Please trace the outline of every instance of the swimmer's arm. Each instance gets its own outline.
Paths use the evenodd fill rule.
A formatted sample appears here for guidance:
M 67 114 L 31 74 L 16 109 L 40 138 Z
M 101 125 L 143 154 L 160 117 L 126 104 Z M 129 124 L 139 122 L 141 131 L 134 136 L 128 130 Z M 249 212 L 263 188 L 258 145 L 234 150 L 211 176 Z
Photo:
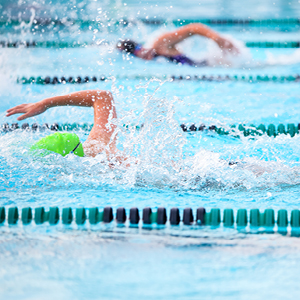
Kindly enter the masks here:
M 76 92 L 61 96 L 50 97 L 35 103 L 22 104 L 8 110 L 6 115 L 7 117 L 12 115 L 21 113 L 23 114 L 16 119 L 21 120 L 38 115 L 44 112 L 49 108 L 57 106 L 75 106 L 94 107 L 94 125 L 84 145 L 85 151 L 87 155 L 94 156 L 103 150 L 108 145 L 107 154 L 117 154 L 116 143 L 116 136 L 112 137 L 112 136 L 116 127 L 112 120 L 117 118 L 113 97 L 111 93 L 107 91 L 95 90 L 87 90 L 85 91 Z
M 122 161 L 122 158 L 118 159 L 118 151 L 116 147 L 116 135 L 115 133 L 116 125 L 114 121 L 117 119 L 117 116 L 113 97 L 110 92 L 105 92 L 100 96 L 96 96 L 93 101 L 94 113 L 94 125 L 87 139 L 84 144 L 85 154 L 91 156 L 95 156 L 101 152 L 105 149 L 106 154 L 109 160 L 114 156 L 118 160 Z
M 212 30 L 208 27 L 200 23 L 194 23 L 187 25 L 183 26 L 176 30 L 172 32 L 164 34 L 157 39 L 154 44 L 153 47 L 157 53 L 163 55 L 161 52 L 167 51 L 175 47 L 174 46 L 187 38 L 194 35 L 200 35 L 208 38 L 214 40 L 218 44 L 220 48 L 235 52 L 237 52 L 237 50 L 231 42 L 226 39 L 222 37 L 216 32 Z
M 8 117 L 15 114 L 24 113 L 16 119 L 20 121 L 33 116 L 38 115 L 44 112 L 49 108 L 57 106 L 76 106 L 95 107 L 96 101 L 98 106 L 101 102 L 105 103 L 108 101 L 112 102 L 113 101 L 111 93 L 107 91 L 97 90 L 88 90 L 84 91 L 76 92 L 61 96 L 56 96 L 45 99 L 35 103 L 31 103 L 23 104 L 19 105 L 8 110 L 6 116 Z

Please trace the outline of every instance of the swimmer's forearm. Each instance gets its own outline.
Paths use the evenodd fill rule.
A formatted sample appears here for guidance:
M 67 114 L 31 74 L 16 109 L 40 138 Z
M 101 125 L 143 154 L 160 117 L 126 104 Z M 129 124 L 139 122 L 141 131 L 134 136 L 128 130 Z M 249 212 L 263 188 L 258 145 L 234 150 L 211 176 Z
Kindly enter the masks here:
M 110 92 L 106 91 L 96 90 L 88 90 L 86 91 L 76 92 L 62 96 L 58 96 L 47 98 L 38 102 L 34 103 L 30 103 L 24 104 L 19 105 L 7 110 L 7 117 L 17 114 L 23 114 L 16 119 L 20 121 L 30 117 L 38 115 L 44 112 L 49 108 L 57 106 L 66 106 L 71 105 L 77 106 L 94 107 L 94 111 L 97 116 L 101 119 L 101 122 L 106 119 L 102 117 L 107 116 L 114 107 L 113 98 Z
M 93 107 L 96 101 L 97 102 L 103 100 L 104 103 L 107 98 L 107 97 L 111 97 L 110 92 L 98 90 L 85 90 L 87 91 L 82 91 L 76 92 L 61 96 L 56 96 L 48 98 L 45 99 L 40 102 L 46 109 L 57 106 L 76 106 Z
M 235 54 L 239 53 L 239 50 L 235 47 L 231 41 L 225 38 L 224 38 L 219 34 L 208 27 L 200 23 L 195 23 L 183 27 L 183 31 L 185 31 L 186 37 L 189 36 L 195 35 L 195 34 L 203 36 L 208 38 L 211 39 L 216 42 L 221 49 L 226 49 L 224 50 L 230 51 Z
M 187 29 L 188 33 L 189 36 L 197 34 L 198 35 L 204 36 L 213 40 L 216 41 L 220 38 L 220 36 L 219 34 L 208 27 L 200 23 L 194 23 L 196 24 L 187 25 Z
M 194 35 L 200 35 L 211 39 L 217 42 L 221 37 L 218 33 L 212 30 L 206 26 L 200 23 L 194 23 L 181 27 L 173 32 L 167 33 L 159 37 L 154 44 L 153 47 L 158 53 L 165 47 L 172 47 L 189 37 L 193 36 Z

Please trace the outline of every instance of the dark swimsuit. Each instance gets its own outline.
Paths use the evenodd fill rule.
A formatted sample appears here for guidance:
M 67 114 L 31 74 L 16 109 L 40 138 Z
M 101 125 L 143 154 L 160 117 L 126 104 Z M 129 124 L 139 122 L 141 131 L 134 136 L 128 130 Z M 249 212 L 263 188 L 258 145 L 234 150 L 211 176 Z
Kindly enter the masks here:
M 180 55 L 172 56 L 164 56 L 156 54 L 155 53 L 154 58 L 160 57 L 164 57 L 170 61 L 171 62 L 179 64 L 187 65 L 197 67 L 201 67 L 208 66 L 208 64 L 206 60 L 200 61 L 201 62 L 196 62 L 192 60 L 186 56 L 181 54 Z M 135 48 L 134 52 L 135 51 L 139 51 L 142 47 L 142 45 L 138 44 Z
M 171 62 L 179 64 L 187 65 L 197 67 L 203 67 L 208 65 L 207 61 L 205 60 L 198 62 L 196 62 L 192 60 L 184 55 L 179 55 L 175 56 L 162 56 L 168 59 Z

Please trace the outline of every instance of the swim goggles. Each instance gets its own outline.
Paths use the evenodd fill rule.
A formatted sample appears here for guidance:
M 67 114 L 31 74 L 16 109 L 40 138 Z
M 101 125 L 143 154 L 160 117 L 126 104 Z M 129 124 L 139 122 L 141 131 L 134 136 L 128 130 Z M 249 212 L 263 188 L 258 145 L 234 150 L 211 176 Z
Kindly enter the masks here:
M 140 51 L 142 49 L 142 45 L 141 44 L 137 44 L 133 53 L 135 56 L 136 54 L 136 52 Z
M 73 150 L 69 152 L 73 154 L 80 145 L 81 143 L 80 141 Z

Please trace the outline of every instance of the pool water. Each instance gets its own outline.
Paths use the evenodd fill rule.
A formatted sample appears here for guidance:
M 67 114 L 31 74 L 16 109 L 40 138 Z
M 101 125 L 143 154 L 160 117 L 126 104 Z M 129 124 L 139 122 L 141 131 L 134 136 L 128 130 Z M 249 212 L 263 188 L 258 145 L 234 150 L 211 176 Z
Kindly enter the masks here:
M 241 55 L 239 59 L 228 58 L 222 66 L 217 62 L 222 55 L 214 44 L 202 38 L 193 38 L 183 44 L 184 51 L 193 57 L 210 59 L 214 67 L 195 68 L 170 64 L 163 60 L 148 62 L 124 56 L 116 51 L 115 44 L 120 37 L 134 37 L 145 42 L 145 35 L 152 39 L 159 33 L 175 28 L 173 24 L 149 25 L 140 22 L 136 25 L 120 27 L 112 26 L 113 21 L 126 17 L 135 20 L 142 18 L 170 20 L 188 18 L 282 19 L 298 17 L 300 6 L 299 1 L 252 1 L 244 6 L 237 1 L 204 1 L 200 4 L 190 1 L 184 3 L 171 2 L 105 1 L 101 4 L 96 1 L 54 1 L 50 4 L 25 1 L 15 6 L 5 0 L 1 7 L 3 17 L 17 17 L 28 24 L 0 26 L 1 40 L 10 41 L 26 40 L 35 41 L 93 41 L 99 45 L 80 48 L 0 48 L 0 123 L 14 123 L 16 116 L 5 118 L 5 111 L 15 105 L 37 101 L 47 97 L 87 89 L 107 89 L 113 91 L 118 115 L 119 147 L 139 162 L 128 167 L 108 168 L 101 154 L 94 158 L 81 158 L 70 155 L 64 158 L 54 154 L 46 158 L 32 157 L 28 151 L 30 145 L 50 132 L 14 131 L 0 134 L 0 206 L 33 207 L 114 207 L 137 208 L 152 207 L 180 208 L 181 213 L 185 207 L 233 208 L 235 212 L 240 208 L 268 208 L 293 210 L 299 208 L 300 191 L 299 136 L 281 135 L 277 137 L 259 136 L 221 136 L 214 132 L 182 132 L 180 124 L 215 125 L 228 127 L 233 124 L 299 124 L 299 82 L 287 82 L 197 81 L 162 79 L 162 76 L 247 75 L 289 76 L 300 73 L 300 49 L 246 48 L 242 43 L 248 41 L 299 41 L 299 25 L 253 26 L 218 26 L 212 27 L 235 40 L 240 46 Z M 149 228 L 121 226 L 115 224 L 81 225 L 35 225 L 33 221 L 31 225 L 0 225 L 0 283 L 0 298 L 17 299 L 121 299 L 135 298 L 150 299 L 266 299 L 267 297 L 293 299 L 298 296 L 299 238 L 288 235 L 262 233 L 256 234 L 248 230 L 238 231 L 234 228 L 216 228 L 193 226 L 154 226 Z M 29 119 L 28 123 L 93 123 L 93 109 L 74 107 L 61 107 L 49 110 L 42 115 Z M 38 85 L 17 84 L 17 78 L 35 76 L 88 76 L 107 76 L 109 80 L 82 84 Z M 66 19 L 98 20 L 103 25 L 82 28 L 78 25 L 60 26 L 37 26 L 28 22 L 29 16 Z M 140 130 L 126 129 L 122 124 L 145 125 Z M 88 132 L 78 131 L 81 141 L 87 139 Z M 229 161 L 239 162 L 229 166 Z

